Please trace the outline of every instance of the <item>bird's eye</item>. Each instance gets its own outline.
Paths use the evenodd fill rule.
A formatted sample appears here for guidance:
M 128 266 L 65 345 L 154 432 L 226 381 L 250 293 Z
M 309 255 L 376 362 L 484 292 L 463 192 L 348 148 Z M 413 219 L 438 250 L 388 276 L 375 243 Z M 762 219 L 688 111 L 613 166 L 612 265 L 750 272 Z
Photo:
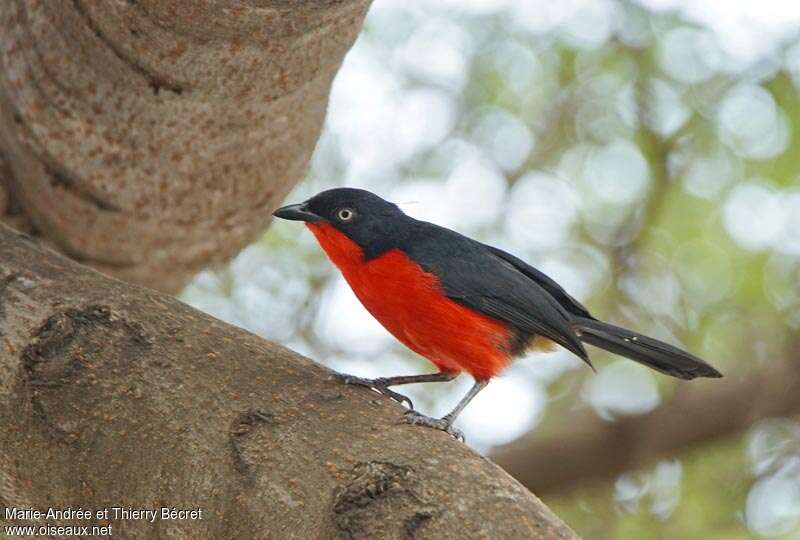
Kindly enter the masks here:
M 336 217 L 342 222 L 349 222 L 353 220 L 355 216 L 354 210 L 347 208 L 342 208 L 337 211 Z

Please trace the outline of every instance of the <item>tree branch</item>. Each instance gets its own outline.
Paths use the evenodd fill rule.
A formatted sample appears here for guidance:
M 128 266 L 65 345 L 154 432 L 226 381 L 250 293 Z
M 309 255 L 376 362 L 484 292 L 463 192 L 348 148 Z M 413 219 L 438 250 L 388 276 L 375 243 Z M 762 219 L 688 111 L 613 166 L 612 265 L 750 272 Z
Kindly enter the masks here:
M 577 483 L 592 479 L 607 479 L 629 470 L 644 466 L 688 447 L 739 433 L 760 419 L 800 413 L 800 365 L 795 354 L 790 360 L 736 377 L 732 376 L 711 382 L 697 381 L 677 391 L 673 398 L 648 414 L 623 417 L 613 421 L 605 421 L 588 409 L 573 417 L 564 419 L 562 423 L 570 427 L 550 439 L 542 440 L 535 431 L 494 452 L 491 458 L 536 494 L 568 490 Z
M 257 2 L 158 0 L 103 2 L 84 0 L 42 1 L 10 0 L 0 3 L 0 149 L 12 173 L 1 179 L 32 228 L 68 255 L 112 275 L 174 293 L 201 269 L 228 260 L 267 228 L 271 211 L 304 175 L 325 115 L 331 81 L 360 28 L 369 0 L 290 2 L 279 0 Z
M 541 502 L 499 468 L 441 432 L 397 423 L 403 409 L 375 393 L 328 380 L 328 371 L 307 359 L 201 313 L 164 294 L 110 279 L 41 247 L 35 240 L 0 225 L 0 423 L 0 505 L 20 508 L 75 507 L 98 509 L 112 506 L 202 508 L 202 521 L 110 520 L 115 535 L 132 539 L 167 535 L 177 538 L 539 538 L 576 538 Z M 81 524 L 105 524 L 104 520 L 91 519 Z

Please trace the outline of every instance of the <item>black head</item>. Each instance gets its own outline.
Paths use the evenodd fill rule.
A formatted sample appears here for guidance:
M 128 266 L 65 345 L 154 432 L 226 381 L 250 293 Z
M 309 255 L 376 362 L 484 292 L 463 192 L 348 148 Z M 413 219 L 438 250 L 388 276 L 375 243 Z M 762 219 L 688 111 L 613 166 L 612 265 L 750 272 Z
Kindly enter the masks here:
M 393 246 L 403 224 L 411 220 L 395 205 L 366 190 L 350 188 L 337 188 L 322 192 L 302 203 L 281 207 L 272 214 L 278 218 L 303 221 L 311 223 L 326 223 L 337 229 L 359 245 L 368 259 L 380 254 Z

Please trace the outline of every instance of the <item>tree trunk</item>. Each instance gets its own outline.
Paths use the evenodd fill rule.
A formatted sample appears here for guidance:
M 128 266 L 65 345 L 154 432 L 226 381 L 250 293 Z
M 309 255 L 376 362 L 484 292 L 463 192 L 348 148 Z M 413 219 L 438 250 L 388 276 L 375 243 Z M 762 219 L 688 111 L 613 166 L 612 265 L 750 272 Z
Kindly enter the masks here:
M 671 456 L 688 447 L 706 443 L 742 432 L 758 420 L 778 416 L 795 415 L 800 412 L 800 365 L 796 358 L 800 345 L 796 340 L 787 353 L 787 361 L 757 367 L 754 372 L 732 373 L 721 380 L 694 383 L 690 387 L 681 387 L 671 399 L 647 414 L 619 418 L 614 421 L 603 420 L 592 411 L 585 411 L 561 422 L 568 428 L 544 440 L 535 431 L 493 452 L 492 458 L 514 477 L 536 493 L 562 492 L 588 480 L 609 479 L 626 471 L 651 464 L 658 459 Z
M 226 261 L 265 230 L 272 210 L 303 176 L 323 122 L 331 80 L 360 28 L 369 0 L 323 0 L 312 2 L 269 0 L 238 2 L 227 0 L 5 0 L 0 3 L 0 211 L 11 195 L 11 221 L 29 220 L 33 230 L 73 258 L 115 276 L 175 293 L 201 268 Z
M 50 524 L 112 525 L 114 535 L 123 538 L 541 538 L 575 538 L 574 534 L 539 501 L 501 469 L 442 432 L 398 423 L 403 407 L 366 389 L 349 387 L 328 379 L 328 371 L 303 357 L 201 313 L 164 294 L 107 278 L 39 246 L 38 241 L 0 225 L 0 452 L 0 506 L 45 509 L 70 507 L 97 510 L 119 506 L 146 509 L 165 507 L 202 510 L 202 520 L 154 520 L 89 519 L 78 522 L 47 520 Z

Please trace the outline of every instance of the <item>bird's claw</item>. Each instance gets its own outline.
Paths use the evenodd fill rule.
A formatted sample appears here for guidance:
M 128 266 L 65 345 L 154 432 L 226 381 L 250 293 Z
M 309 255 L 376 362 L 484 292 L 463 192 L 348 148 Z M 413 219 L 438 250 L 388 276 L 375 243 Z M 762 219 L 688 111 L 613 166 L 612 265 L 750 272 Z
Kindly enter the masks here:
M 459 430 L 453 427 L 451 422 L 446 418 L 439 419 L 426 416 L 413 410 L 408 410 L 400 421 L 403 423 L 423 426 L 443 431 L 450 435 L 461 442 L 465 442 L 464 434 Z
M 405 403 L 408 407 L 410 411 L 414 411 L 414 406 L 412 400 L 406 396 L 398 393 L 391 390 L 387 387 L 376 387 L 375 389 L 381 393 L 387 396 L 401 404 L 401 405 Z
M 414 411 L 414 406 L 411 399 L 390 389 L 383 379 L 379 378 L 375 379 L 371 379 L 338 373 L 331 374 L 332 379 L 337 380 L 345 384 L 363 386 L 375 390 L 401 404 L 407 404 L 410 410 Z

